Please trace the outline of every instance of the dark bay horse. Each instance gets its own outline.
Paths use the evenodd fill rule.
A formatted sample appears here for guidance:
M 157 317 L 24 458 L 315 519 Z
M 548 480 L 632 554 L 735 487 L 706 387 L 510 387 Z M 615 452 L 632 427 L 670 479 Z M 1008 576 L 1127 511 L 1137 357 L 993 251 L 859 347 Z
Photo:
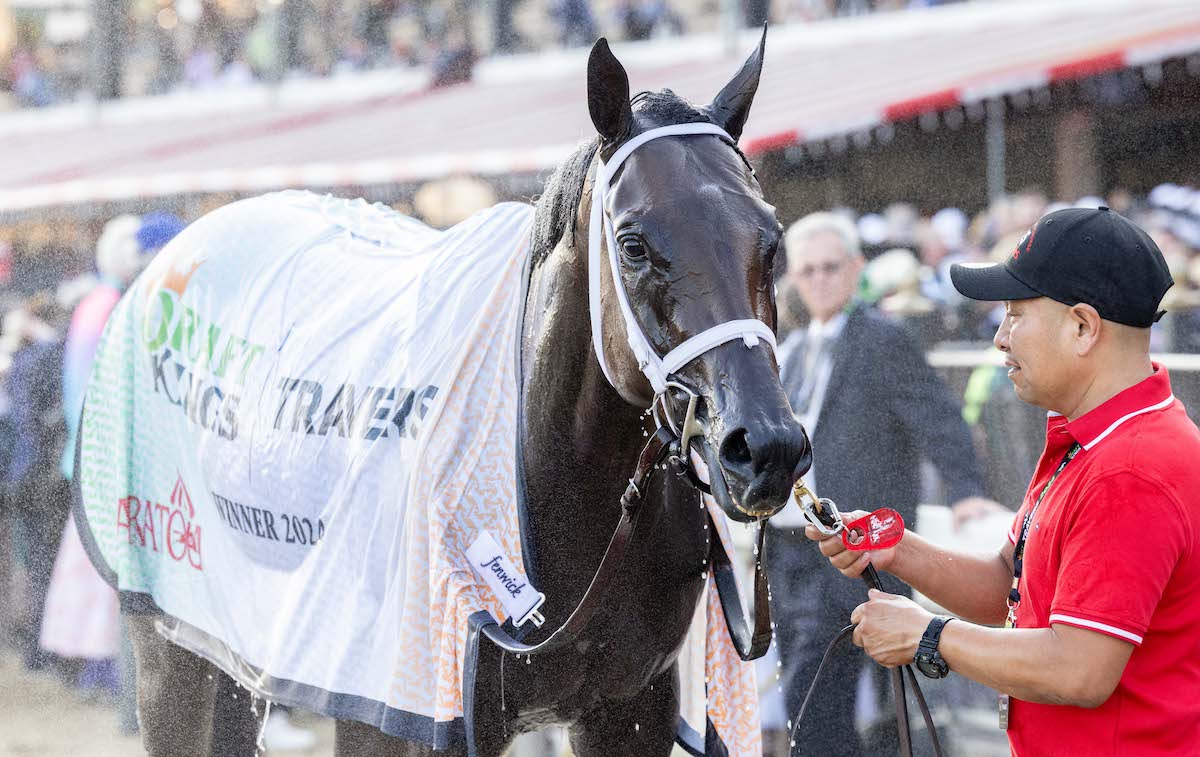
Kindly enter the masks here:
M 620 500 L 652 424 L 646 412 L 656 394 L 627 346 L 625 318 L 618 309 L 615 286 L 624 287 L 633 316 L 659 356 L 722 322 L 753 319 L 776 326 L 773 269 L 782 230 L 737 142 L 748 116 L 763 62 L 763 43 L 709 105 L 696 108 L 667 90 L 630 97 L 627 74 L 602 39 L 593 49 L 588 64 L 588 108 L 599 136 L 579 149 L 554 173 L 537 205 L 522 340 L 522 407 L 518 460 L 523 491 L 523 550 L 530 580 L 546 594 L 546 625 L 525 640 L 537 642 L 564 621 L 589 586 L 621 512 Z M 478 747 L 480 757 L 498 757 L 516 734 L 554 724 L 567 726 L 578 757 L 665 756 L 671 751 L 677 728 L 679 691 L 677 656 L 705 585 L 708 524 L 695 487 L 682 477 L 659 474 L 648 492 L 641 522 L 604 604 L 575 644 L 509 668 L 503 681 L 506 721 Z M 812 450 L 782 391 L 773 350 L 729 340 L 704 352 L 673 374 L 697 393 L 699 432 L 692 447 L 706 463 L 715 499 L 732 519 L 744 522 L 771 515 L 786 503 L 792 484 L 810 465 Z M 138 666 L 140 718 L 151 757 L 254 754 L 255 724 L 244 696 L 236 706 L 241 727 L 223 721 L 221 670 L 159 637 L 152 617 L 131 617 Z M 719 125 L 734 142 L 715 134 L 668 137 L 644 144 L 626 160 L 608 189 L 608 208 L 619 259 L 619 282 L 603 273 L 601 297 L 606 376 L 594 351 L 589 306 L 589 212 L 598 168 L 631 139 L 651 129 L 685 122 Z M 433 755 L 428 745 L 403 741 L 352 720 L 337 722 L 338 755 Z M 726 753 L 710 728 L 706 754 Z M 466 756 L 465 744 L 448 754 Z

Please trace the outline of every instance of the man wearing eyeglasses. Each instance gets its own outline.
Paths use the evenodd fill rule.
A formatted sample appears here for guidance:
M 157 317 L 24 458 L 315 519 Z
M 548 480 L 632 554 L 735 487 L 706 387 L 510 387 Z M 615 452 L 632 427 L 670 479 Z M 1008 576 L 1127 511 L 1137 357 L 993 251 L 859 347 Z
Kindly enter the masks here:
M 828 212 L 803 217 L 787 231 L 788 283 L 795 288 L 809 316 L 809 325 L 790 334 L 779 350 L 782 381 L 796 415 L 813 440 L 814 464 L 804 480 L 818 495 L 857 508 L 891 507 L 899 511 L 909 524 L 914 523 L 920 490 L 920 460 L 929 459 L 940 472 L 947 501 L 977 510 L 999 506 L 981 499 L 983 480 L 960 409 L 904 326 L 889 320 L 854 297 L 864 263 L 855 227 L 847 220 Z M 780 676 L 788 717 L 794 718 L 828 641 L 845 625 L 852 609 L 865 599 L 865 588 L 845 583 L 805 538 L 799 508 L 787 508 L 769 521 L 775 528 L 766 557 L 782 665 Z M 859 651 L 845 647 L 823 679 L 840 683 L 822 687 L 796 739 L 809 754 L 856 755 L 867 751 L 855 732 L 855 685 L 866 659 Z M 885 730 L 887 744 L 897 744 L 894 726 Z M 898 581 L 890 589 L 903 591 Z

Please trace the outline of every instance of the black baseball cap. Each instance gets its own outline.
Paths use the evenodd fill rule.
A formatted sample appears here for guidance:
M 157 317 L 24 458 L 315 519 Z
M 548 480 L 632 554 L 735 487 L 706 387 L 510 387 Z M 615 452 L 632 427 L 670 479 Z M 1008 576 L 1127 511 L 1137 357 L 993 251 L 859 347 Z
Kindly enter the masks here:
M 1071 306 L 1081 303 L 1092 305 L 1103 319 L 1135 327 L 1148 328 L 1162 316 L 1159 305 L 1164 294 L 1174 283 L 1161 251 L 1147 233 L 1131 221 L 1105 207 L 1097 208 L 1067 208 L 1045 215 L 1026 233 L 1005 263 L 978 267 L 956 264 L 951 267 L 951 279 L 956 289 L 968 298 L 988 301 L 1019 300 L 1045 296 Z

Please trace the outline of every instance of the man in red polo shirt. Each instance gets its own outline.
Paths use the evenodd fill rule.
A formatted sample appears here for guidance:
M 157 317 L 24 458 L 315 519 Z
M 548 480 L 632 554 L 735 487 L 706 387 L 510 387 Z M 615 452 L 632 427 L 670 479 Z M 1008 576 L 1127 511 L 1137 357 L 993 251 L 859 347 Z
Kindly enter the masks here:
M 1000 719 L 1016 755 L 1200 755 L 1200 433 L 1173 396 L 1167 371 L 1149 359 L 1149 336 L 1163 294 L 1173 284 L 1159 249 L 1143 230 L 1107 208 L 1060 210 L 1039 220 L 1005 263 L 981 268 L 953 267 L 952 280 L 960 292 L 973 299 L 1004 301 L 1007 314 L 995 337 L 1020 398 L 1049 411 L 1046 446 L 1004 548 L 992 555 L 960 554 L 937 547 L 910 533 L 893 549 L 865 554 L 846 551 L 839 538 L 824 538 L 810 527 L 808 533 L 843 574 L 856 577 L 869 562 L 896 575 L 955 614 L 955 618 L 935 617 L 908 599 L 875 591 L 853 614 L 856 642 L 881 664 L 891 667 L 916 661 L 924 674 L 942 678 L 950 669 L 1000 691 Z

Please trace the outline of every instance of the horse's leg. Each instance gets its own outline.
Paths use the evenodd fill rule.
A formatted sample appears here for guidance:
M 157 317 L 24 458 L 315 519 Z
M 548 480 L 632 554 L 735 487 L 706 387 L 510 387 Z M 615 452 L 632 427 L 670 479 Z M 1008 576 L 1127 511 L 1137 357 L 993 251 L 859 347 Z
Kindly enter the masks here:
M 435 752 L 432 748 L 424 744 L 407 741 L 385 734 L 378 729 L 356 721 L 338 720 L 336 726 L 335 753 L 336 757 L 466 757 L 467 752 L 464 747 Z
M 138 685 L 138 717 L 145 749 L 149 757 L 209 757 L 218 670 L 210 663 L 163 638 L 155 629 L 155 616 L 129 616 L 128 627 L 134 650 Z
M 576 757 L 607 757 L 613 755 L 637 755 L 641 757 L 665 757 L 670 754 L 675 739 L 679 699 L 676 669 L 672 667 L 632 699 L 606 703 L 584 714 L 570 729 L 571 743 Z
M 230 676 L 212 666 L 217 683 L 213 712 L 212 740 L 210 757 L 257 757 L 257 741 L 266 709 L 266 704 L 262 699 L 256 700 Z

